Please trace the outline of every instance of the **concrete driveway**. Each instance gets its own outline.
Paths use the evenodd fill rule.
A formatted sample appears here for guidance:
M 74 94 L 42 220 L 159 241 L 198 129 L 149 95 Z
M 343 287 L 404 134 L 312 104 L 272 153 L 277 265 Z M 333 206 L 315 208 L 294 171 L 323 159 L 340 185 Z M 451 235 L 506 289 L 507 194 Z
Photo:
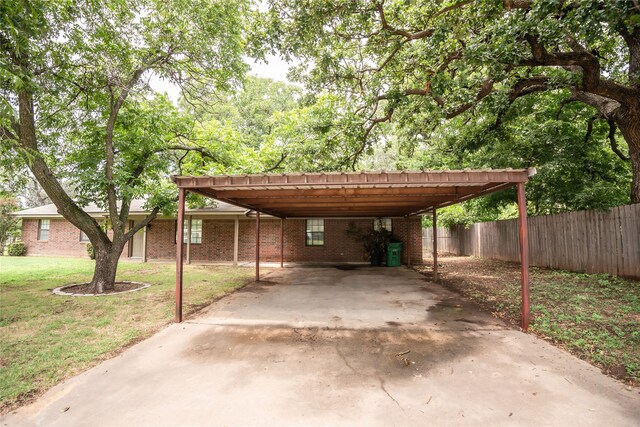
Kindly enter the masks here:
M 640 393 L 600 373 L 597 369 L 533 336 L 507 329 L 505 325 L 407 268 L 289 268 L 272 272 L 259 284 L 253 284 L 219 301 L 185 323 L 171 326 L 114 358 L 50 390 L 35 403 L 3 418 L 2 425 L 91 426 L 114 426 L 379 425 L 383 426 L 440 425 L 529 425 L 632 426 L 640 425 Z

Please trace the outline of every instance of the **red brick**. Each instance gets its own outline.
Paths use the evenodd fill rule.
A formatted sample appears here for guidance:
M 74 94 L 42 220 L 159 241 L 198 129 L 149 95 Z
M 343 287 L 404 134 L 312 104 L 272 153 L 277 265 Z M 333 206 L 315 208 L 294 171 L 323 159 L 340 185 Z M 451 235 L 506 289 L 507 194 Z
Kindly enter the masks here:
M 374 219 L 325 219 L 325 246 L 306 246 L 305 219 L 285 219 L 284 246 L 284 262 L 351 262 L 366 261 L 367 256 L 362 245 L 346 233 L 351 223 L 361 229 L 372 229 Z M 27 255 L 36 255 L 86 256 L 86 243 L 79 241 L 80 231 L 64 219 L 51 219 L 49 240 L 45 242 L 37 241 L 38 219 L 23 219 L 23 240 L 27 247 Z M 206 261 L 233 261 L 235 219 L 203 219 L 203 235 L 201 244 L 191 244 L 191 258 L 193 262 Z M 174 259 L 176 252 L 176 219 L 160 219 L 153 221 L 147 231 L 147 259 Z M 422 263 L 421 218 L 410 218 L 392 220 L 393 234 L 403 242 L 403 262 L 407 261 L 407 230 L 412 232 L 411 242 L 412 264 Z M 280 219 L 261 219 L 260 245 L 261 261 L 276 262 L 280 260 Z M 239 249 L 238 258 L 240 262 L 255 261 L 255 219 L 241 218 L 239 222 Z M 124 249 L 122 257 L 128 257 L 128 248 Z

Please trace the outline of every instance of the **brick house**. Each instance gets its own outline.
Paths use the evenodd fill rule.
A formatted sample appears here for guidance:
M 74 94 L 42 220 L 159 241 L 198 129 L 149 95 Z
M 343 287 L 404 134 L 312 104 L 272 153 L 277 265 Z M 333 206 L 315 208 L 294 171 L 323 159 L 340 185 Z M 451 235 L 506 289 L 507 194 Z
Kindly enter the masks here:
M 255 258 L 255 212 L 218 201 L 216 208 L 190 209 L 186 210 L 185 231 L 185 249 L 187 262 L 201 263 L 212 262 L 253 262 Z M 347 234 L 346 230 L 353 225 L 362 230 L 371 229 L 379 222 L 373 217 L 356 218 L 297 218 L 284 220 L 284 262 L 363 262 L 368 260 L 362 245 Z M 87 257 L 86 246 L 89 240 L 83 233 L 60 215 L 54 204 L 16 212 L 15 216 L 22 218 L 22 239 L 27 249 L 27 255 Z M 122 259 L 155 260 L 175 260 L 177 219 L 158 217 L 147 227 L 135 235 L 125 248 Z M 411 263 L 422 263 L 421 217 L 417 216 L 408 218 L 383 218 L 382 222 L 397 238 L 405 243 L 402 256 L 403 262 L 407 262 L 407 246 L 411 252 Z M 262 215 L 260 235 L 260 261 L 280 261 L 280 219 Z M 141 220 L 146 214 L 140 201 L 133 201 L 129 217 L 133 221 Z M 94 205 L 89 205 L 84 210 L 98 220 L 106 216 L 105 212 Z

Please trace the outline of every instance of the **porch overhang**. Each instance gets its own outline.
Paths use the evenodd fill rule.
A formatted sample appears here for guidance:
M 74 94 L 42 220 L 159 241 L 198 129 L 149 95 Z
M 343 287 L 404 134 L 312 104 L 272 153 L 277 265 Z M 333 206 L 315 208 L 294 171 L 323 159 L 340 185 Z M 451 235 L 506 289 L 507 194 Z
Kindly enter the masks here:
M 481 170 L 368 172 L 354 173 L 309 173 L 207 176 L 172 176 L 173 180 L 179 188 L 248 209 L 282 218 L 331 217 L 404 217 L 422 214 L 440 208 L 515 186 L 524 182 L 535 173 L 535 169 L 512 169 L 494 170 Z

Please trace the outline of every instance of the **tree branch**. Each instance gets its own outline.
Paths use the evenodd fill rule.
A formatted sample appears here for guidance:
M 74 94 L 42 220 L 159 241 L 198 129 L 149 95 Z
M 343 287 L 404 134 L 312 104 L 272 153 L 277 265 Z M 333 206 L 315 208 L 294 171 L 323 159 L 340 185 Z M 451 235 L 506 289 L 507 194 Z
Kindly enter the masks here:
M 360 147 L 357 151 L 347 158 L 348 159 L 352 158 L 351 169 L 355 171 L 355 165 L 359 157 L 364 151 L 367 146 L 367 140 L 370 134 L 377 124 L 391 120 L 394 110 L 393 108 L 390 108 L 384 116 L 376 118 L 370 119 L 369 124 L 365 129 L 362 139 L 362 143 Z
M 283 161 L 288 157 L 288 153 L 283 153 L 282 152 L 281 157 L 275 165 L 267 169 L 265 169 L 263 173 L 268 173 L 273 171 L 279 168 Z
M 18 142 L 18 137 L 12 131 L 8 129 L 4 126 L 0 126 L 0 139 L 4 140 L 15 141 L 13 142 Z
M 138 231 L 147 226 L 150 222 L 154 220 L 159 212 L 159 207 L 155 207 L 142 221 L 134 225 L 128 232 L 124 234 L 123 239 L 123 243 L 131 239 Z
M 167 147 L 161 148 L 155 150 L 156 153 L 177 150 L 189 152 L 199 152 L 202 156 L 218 162 L 219 160 L 215 155 L 211 153 L 207 150 L 201 147 L 184 145 L 171 145 Z
M 380 19 L 381 25 L 383 29 L 395 35 L 399 35 L 409 40 L 415 40 L 424 38 L 429 37 L 434 34 L 434 29 L 426 29 L 414 32 L 396 28 L 392 26 L 387 22 L 383 6 L 384 2 L 377 3 L 378 14 Z
M 545 47 L 540 44 L 536 36 L 532 35 L 526 35 L 525 38 L 529 44 L 532 54 L 532 58 L 521 61 L 516 66 L 529 66 L 533 67 L 542 66 L 558 66 L 567 68 L 578 67 L 582 69 L 582 81 L 579 90 L 606 97 L 628 105 L 635 103 L 640 96 L 640 90 L 622 85 L 606 79 L 602 79 L 600 75 L 600 64 L 598 58 L 590 52 L 578 50 L 579 51 L 549 53 Z
M 612 120 L 608 120 L 609 128 L 608 137 L 612 151 L 621 159 L 624 161 L 628 161 L 631 159 L 626 156 L 619 150 L 615 136 L 617 128 L 616 123 Z
M 591 136 L 593 130 L 593 126 L 594 122 L 599 118 L 597 115 L 589 118 L 587 122 L 587 128 L 584 139 L 584 143 L 587 144 Z
M 475 102 L 471 102 L 462 104 L 457 107 L 453 110 L 447 113 L 445 117 L 449 119 L 453 118 L 461 114 L 471 108 L 476 102 L 481 100 L 493 92 L 493 87 L 494 81 L 490 78 L 485 79 L 478 92 L 475 98 Z

